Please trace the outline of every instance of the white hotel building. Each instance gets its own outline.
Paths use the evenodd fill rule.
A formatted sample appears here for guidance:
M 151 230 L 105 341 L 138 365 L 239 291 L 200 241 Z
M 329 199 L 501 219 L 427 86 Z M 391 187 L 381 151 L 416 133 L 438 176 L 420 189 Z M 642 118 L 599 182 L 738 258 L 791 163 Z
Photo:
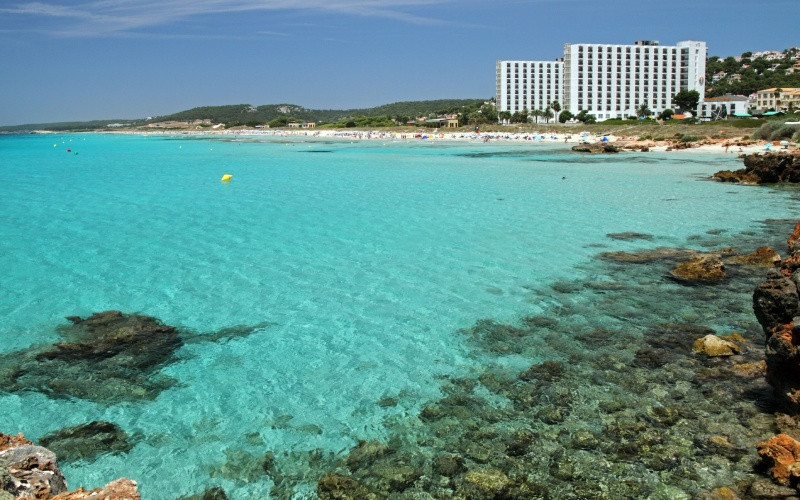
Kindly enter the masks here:
M 563 103 L 562 93 L 563 77 L 563 62 L 558 61 L 496 61 L 496 100 L 499 111 L 519 112 L 524 109 L 529 111 L 549 108 L 551 103 L 555 101 Z
M 671 97 L 681 90 L 697 90 L 702 102 L 705 91 L 705 67 L 707 50 L 705 42 L 683 41 L 674 46 L 660 46 L 657 41 L 640 41 L 632 45 L 592 44 L 565 44 L 563 62 L 543 63 L 532 61 L 497 61 L 497 110 L 514 112 L 525 107 L 529 109 L 543 109 L 534 105 L 540 102 L 539 96 L 547 95 L 541 90 L 553 85 L 556 79 L 561 81 L 560 93 L 550 93 L 550 101 L 558 100 L 563 109 L 575 114 L 584 109 L 599 120 L 635 116 L 638 105 L 646 104 L 654 114 L 673 107 Z M 539 71 L 522 72 L 523 68 L 537 68 L 541 64 L 552 64 L 553 68 L 561 67 L 563 76 L 550 77 Z

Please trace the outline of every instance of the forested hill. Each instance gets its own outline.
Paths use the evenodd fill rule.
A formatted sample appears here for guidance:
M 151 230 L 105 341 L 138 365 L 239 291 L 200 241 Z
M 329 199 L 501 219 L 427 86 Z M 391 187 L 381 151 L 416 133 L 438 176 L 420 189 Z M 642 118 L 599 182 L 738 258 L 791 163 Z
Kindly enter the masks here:
M 412 118 L 434 114 L 458 113 L 466 107 L 477 107 L 486 100 L 480 99 L 445 99 L 443 100 L 411 101 L 394 103 L 371 108 L 340 110 L 315 110 L 292 104 L 281 104 L 254 106 L 246 104 L 198 107 L 168 115 L 156 117 L 151 121 L 188 121 L 208 119 L 215 123 L 242 125 L 267 123 L 280 117 L 286 117 L 300 121 L 311 121 L 323 123 L 331 123 L 359 116 L 371 117 L 384 116 L 395 118 Z
M 371 108 L 340 110 L 315 110 L 292 104 L 279 104 L 255 106 L 245 104 L 198 107 L 172 114 L 142 119 L 121 119 L 78 122 L 42 123 L 7 126 L 0 126 L 0 133 L 12 133 L 39 130 L 64 131 L 78 131 L 104 129 L 108 127 L 137 127 L 156 122 L 190 122 L 196 120 L 208 120 L 214 123 L 222 123 L 229 126 L 266 124 L 275 120 L 311 121 L 330 124 L 358 117 L 383 117 L 396 119 L 401 122 L 421 116 L 426 116 L 470 112 L 479 109 L 486 99 L 442 99 L 435 100 L 398 102 Z

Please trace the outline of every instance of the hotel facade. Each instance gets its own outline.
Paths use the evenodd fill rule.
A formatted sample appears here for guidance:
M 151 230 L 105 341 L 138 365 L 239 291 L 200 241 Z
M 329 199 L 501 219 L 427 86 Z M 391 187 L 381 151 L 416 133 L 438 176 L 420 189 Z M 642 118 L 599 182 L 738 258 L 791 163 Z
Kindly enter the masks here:
M 681 90 L 697 90 L 702 102 L 705 94 L 705 69 L 707 50 L 705 42 L 693 41 L 682 41 L 673 46 L 660 46 L 657 41 L 639 41 L 632 45 L 596 44 L 565 44 L 563 60 L 547 63 L 536 61 L 497 61 L 496 68 L 498 111 L 518 111 L 528 104 L 527 109 L 544 109 L 537 106 L 543 98 L 558 101 L 563 109 L 575 114 L 585 110 L 600 120 L 635 116 L 637 107 L 644 103 L 654 114 L 673 107 L 672 97 Z M 561 82 L 560 88 L 547 95 L 546 90 L 554 85 L 556 80 Z M 546 64 L 551 65 L 551 75 L 538 69 Z M 561 76 L 555 73 L 556 68 L 561 68 Z
M 562 105 L 563 64 L 561 61 L 496 61 L 496 100 L 499 111 L 506 111 L 514 113 L 524 110 L 543 110 L 548 107 L 555 101 Z

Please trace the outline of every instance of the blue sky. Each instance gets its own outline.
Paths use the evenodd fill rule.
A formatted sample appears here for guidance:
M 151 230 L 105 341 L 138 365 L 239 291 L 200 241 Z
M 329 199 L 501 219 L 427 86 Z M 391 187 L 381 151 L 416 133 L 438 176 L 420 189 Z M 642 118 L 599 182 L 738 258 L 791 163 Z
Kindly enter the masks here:
M 50 0 L 34 2 L 3 0 L 0 4 L 0 125 L 95 119 L 136 118 L 167 114 L 202 105 L 290 103 L 317 109 L 363 108 L 400 101 L 448 98 L 493 98 L 496 59 L 554 59 L 562 55 L 564 42 L 629 43 L 639 39 L 655 39 L 666 45 L 689 39 L 707 41 L 710 55 L 737 55 L 748 50 L 784 49 L 800 43 L 797 27 L 797 0 L 769 1 L 769 15 L 760 4 L 741 0 L 602 1 L 574 0 Z

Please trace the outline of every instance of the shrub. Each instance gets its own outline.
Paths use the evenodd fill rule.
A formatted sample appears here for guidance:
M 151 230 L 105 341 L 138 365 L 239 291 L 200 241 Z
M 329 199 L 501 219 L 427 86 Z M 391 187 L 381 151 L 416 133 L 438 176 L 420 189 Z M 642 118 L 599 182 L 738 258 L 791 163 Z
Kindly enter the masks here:
M 768 122 L 761 125 L 757 131 L 752 135 L 752 138 L 756 140 L 767 140 L 773 132 L 773 127 L 771 123 Z
M 784 125 L 779 128 L 771 133 L 769 139 L 772 140 L 776 140 L 789 139 L 799 131 L 800 131 L 800 126 Z
M 653 138 L 654 141 L 664 141 L 665 139 L 665 137 L 659 136 Z
M 686 135 L 682 135 L 684 136 L 680 137 L 680 141 L 683 143 L 696 142 L 700 139 L 696 136 Z

